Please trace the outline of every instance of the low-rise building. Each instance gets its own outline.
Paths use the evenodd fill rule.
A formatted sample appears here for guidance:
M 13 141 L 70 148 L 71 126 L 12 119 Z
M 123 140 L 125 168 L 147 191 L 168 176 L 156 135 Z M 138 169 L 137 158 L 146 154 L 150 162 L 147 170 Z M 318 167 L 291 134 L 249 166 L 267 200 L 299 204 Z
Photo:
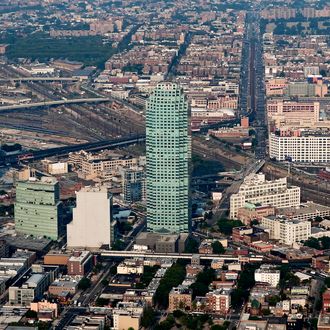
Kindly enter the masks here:
M 53 296 L 62 296 L 68 294 L 72 296 L 76 294 L 79 281 L 80 277 L 76 278 L 74 278 L 67 276 L 69 277 L 63 277 L 55 280 L 55 281 L 51 283 L 48 289 L 49 294 Z
M 136 329 L 140 329 L 142 315 L 144 308 L 141 304 L 135 303 L 129 303 L 119 302 L 113 312 L 113 329 L 118 330 L 126 330 L 130 328 Z
M 88 251 L 74 251 L 72 256 L 69 258 L 67 266 L 69 275 L 79 275 L 83 276 L 88 273 L 92 269 L 93 265 L 93 258 L 92 254 Z
M 122 262 L 117 266 L 117 274 L 123 275 L 134 274 L 143 274 L 144 270 L 144 265 L 137 260 L 126 260 Z

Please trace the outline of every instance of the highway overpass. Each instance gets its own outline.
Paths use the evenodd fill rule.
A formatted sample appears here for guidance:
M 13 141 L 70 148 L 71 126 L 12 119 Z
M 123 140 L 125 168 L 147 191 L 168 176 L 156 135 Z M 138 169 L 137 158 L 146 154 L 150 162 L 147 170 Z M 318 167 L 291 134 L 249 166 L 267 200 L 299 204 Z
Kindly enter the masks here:
M 42 107 L 48 106 L 63 105 L 70 104 L 89 103 L 93 103 L 108 102 L 111 100 L 108 98 L 78 98 L 76 99 L 68 99 L 58 100 L 39 102 L 23 104 L 19 104 L 11 105 L 0 106 L 0 112 L 3 111 L 13 110 L 24 109 Z
M 47 157 L 58 156 L 64 156 L 71 152 L 83 150 L 88 151 L 98 151 L 103 149 L 121 147 L 133 144 L 145 142 L 145 135 L 135 135 L 127 137 L 89 143 L 80 144 L 48 149 L 44 150 L 40 150 L 24 154 L 19 155 L 18 159 L 22 161 L 30 161 L 38 159 L 42 159 Z M 10 158 L 5 161 L 9 162 L 13 162 L 17 161 L 16 155 L 15 158 Z
M 199 256 L 201 260 L 210 260 L 219 259 L 224 261 L 233 262 L 263 262 L 264 257 L 260 255 L 240 256 L 225 255 L 213 254 L 202 254 L 180 253 L 157 253 L 149 252 L 141 251 L 143 252 L 137 251 L 115 251 L 101 250 L 100 255 L 104 257 L 121 258 L 128 258 L 132 257 L 135 258 L 139 257 L 142 258 L 165 259 L 192 259 L 193 256 Z
M 71 77 L 14 77 L 12 78 L 0 78 L 0 82 L 15 82 L 34 81 L 75 81 L 79 81 L 80 79 L 76 77 L 77 78 Z

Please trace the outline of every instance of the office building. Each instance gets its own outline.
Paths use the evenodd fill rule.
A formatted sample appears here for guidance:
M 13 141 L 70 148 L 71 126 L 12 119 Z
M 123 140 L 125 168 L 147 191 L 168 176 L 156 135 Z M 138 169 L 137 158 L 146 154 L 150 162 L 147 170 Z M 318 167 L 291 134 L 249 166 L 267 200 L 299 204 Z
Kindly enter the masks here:
M 67 244 L 69 248 L 97 249 L 104 245 L 110 247 L 113 241 L 112 212 L 112 196 L 108 191 L 106 187 L 99 186 L 93 187 L 88 186 L 83 188 L 76 193 L 77 199 L 76 206 L 73 210 L 73 221 L 67 225 Z
M 308 163 L 330 163 L 330 134 L 329 130 L 301 130 L 303 129 L 294 131 L 289 130 L 285 131 L 277 131 L 269 134 L 269 152 L 270 158 L 273 158 L 279 161 L 289 160 L 293 162 Z
M 185 98 L 182 90 L 177 84 L 165 82 L 157 85 L 150 98 L 147 104 L 146 115 L 146 146 L 147 168 L 147 222 L 148 230 L 153 232 L 168 233 L 176 233 L 189 232 L 190 226 L 190 219 L 189 166 L 191 155 L 191 147 L 188 118 L 188 104 Z
M 281 244 L 291 245 L 297 242 L 303 241 L 308 239 L 311 235 L 311 221 L 302 221 L 294 219 L 289 219 L 283 216 L 270 216 L 262 218 L 261 223 L 262 227 L 269 230 L 270 238 L 273 239 L 279 240 Z
M 135 168 L 124 168 L 121 173 L 122 173 L 122 179 L 123 197 L 125 202 L 129 203 L 133 203 L 139 201 L 145 200 L 146 195 L 145 186 L 145 171 L 143 167 L 137 167 Z
M 15 228 L 17 233 L 31 235 L 37 237 L 45 237 L 56 241 L 63 233 L 62 218 L 62 205 L 60 199 L 59 185 L 56 179 L 51 177 L 42 177 L 41 179 L 31 178 L 26 181 L 21 181 L 17 183 L 16 190 L 15 219 Z
M 300 188 L 295 186 L 289 187 L 287 185 L 287 178 L 282 178 L 271 181 L 267 181 L 264 174 L 253 174 L 246 177 L 239 189 L 238 193 L 230 195 L 230 218 L 236 218 L 239 209 L 245 206 L 247 202 L 253 204 L 267 205 L 280 208 L 281 207 L 285 207 L 298 206 L 300 203 Z
M 279 283 L 280 279 L 280 270 L 276 269 L 273 265 L 262 265 L 260 268 L 255 271 L 255 281 L 257 282 L 261 282 L 270 284 L 272 287 L 276 287 Z

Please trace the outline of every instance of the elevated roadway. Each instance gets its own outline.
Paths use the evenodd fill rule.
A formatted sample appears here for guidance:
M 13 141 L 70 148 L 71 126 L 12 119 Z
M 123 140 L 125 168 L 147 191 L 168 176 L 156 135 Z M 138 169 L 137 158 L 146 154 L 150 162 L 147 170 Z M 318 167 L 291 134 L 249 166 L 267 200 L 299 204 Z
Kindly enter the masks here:
M 192 257 L 198 256 L 202 260 L 211 260 L 218 259 L 231 262 L 233 261 L 242 262 L 262 262 L 264 258 L 262 255 L 238 256 L 225 255 L 213 254 L 203 254 L 181 253 L 157 253 L 149 252 L 141 251 L 143 252 L 137 251 L 115 251 L 101 250 L 100 255 L 104 257 L 121 258 L 131 257 L 136 258 L 136 257 L 158 259 L 192 259 Z
M 121 147 L 133 144 L 140 143 L 145 141 L 145 135 L 137 135 L 135 136 L 120 138 L 96 142 L 88 143 L 73 145 L 68 146 L 35 151 L 29 154 L 21 155 L 20 160 L 28 160 L 41 159 L 46 157 L 57 156 L 64 156 L 71 152 L 83 150 L 88 151 L 96 151 L 109 148 Z
M 111 100 L 108 98 L 78 98 L 76 99 L 70 99 L 56 100 L 39 102 L 24 104 L 18 104 L 12 105 L 0 106 L 0 112 L 3 111 L 13 110 L 24 109 L 42 107 L 48 106 L 63 105 L 70 104 L 89 103 L 93 103 L 108 102 Z
M 48 82 L 57 81 L 77 81 L 81 80 L 79 78 L 69 77 L 14 77 L 10 78 L 0 78 L 0 82 L 16 82 L 35 81 L 50 81 Z

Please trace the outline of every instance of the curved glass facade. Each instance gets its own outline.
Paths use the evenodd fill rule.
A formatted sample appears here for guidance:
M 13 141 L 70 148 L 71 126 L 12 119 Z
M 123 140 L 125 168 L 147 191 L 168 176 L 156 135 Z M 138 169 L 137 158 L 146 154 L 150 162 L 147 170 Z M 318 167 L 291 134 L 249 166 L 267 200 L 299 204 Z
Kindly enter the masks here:
M 188 103 L 185 98 L 182 90 L 176 83 L 159 83 L 151 95 L 147 104 L 146 117 L 146 147 L 147 167 L 146 171 L 147 191 L 147 225 L 149 231 L 163 233 L 178 233 L 189 232 L 190 224 L 190 192 L 189 187 L 190 175 L 189 166 L 191 155 L 191 147 L 188 114 Z

